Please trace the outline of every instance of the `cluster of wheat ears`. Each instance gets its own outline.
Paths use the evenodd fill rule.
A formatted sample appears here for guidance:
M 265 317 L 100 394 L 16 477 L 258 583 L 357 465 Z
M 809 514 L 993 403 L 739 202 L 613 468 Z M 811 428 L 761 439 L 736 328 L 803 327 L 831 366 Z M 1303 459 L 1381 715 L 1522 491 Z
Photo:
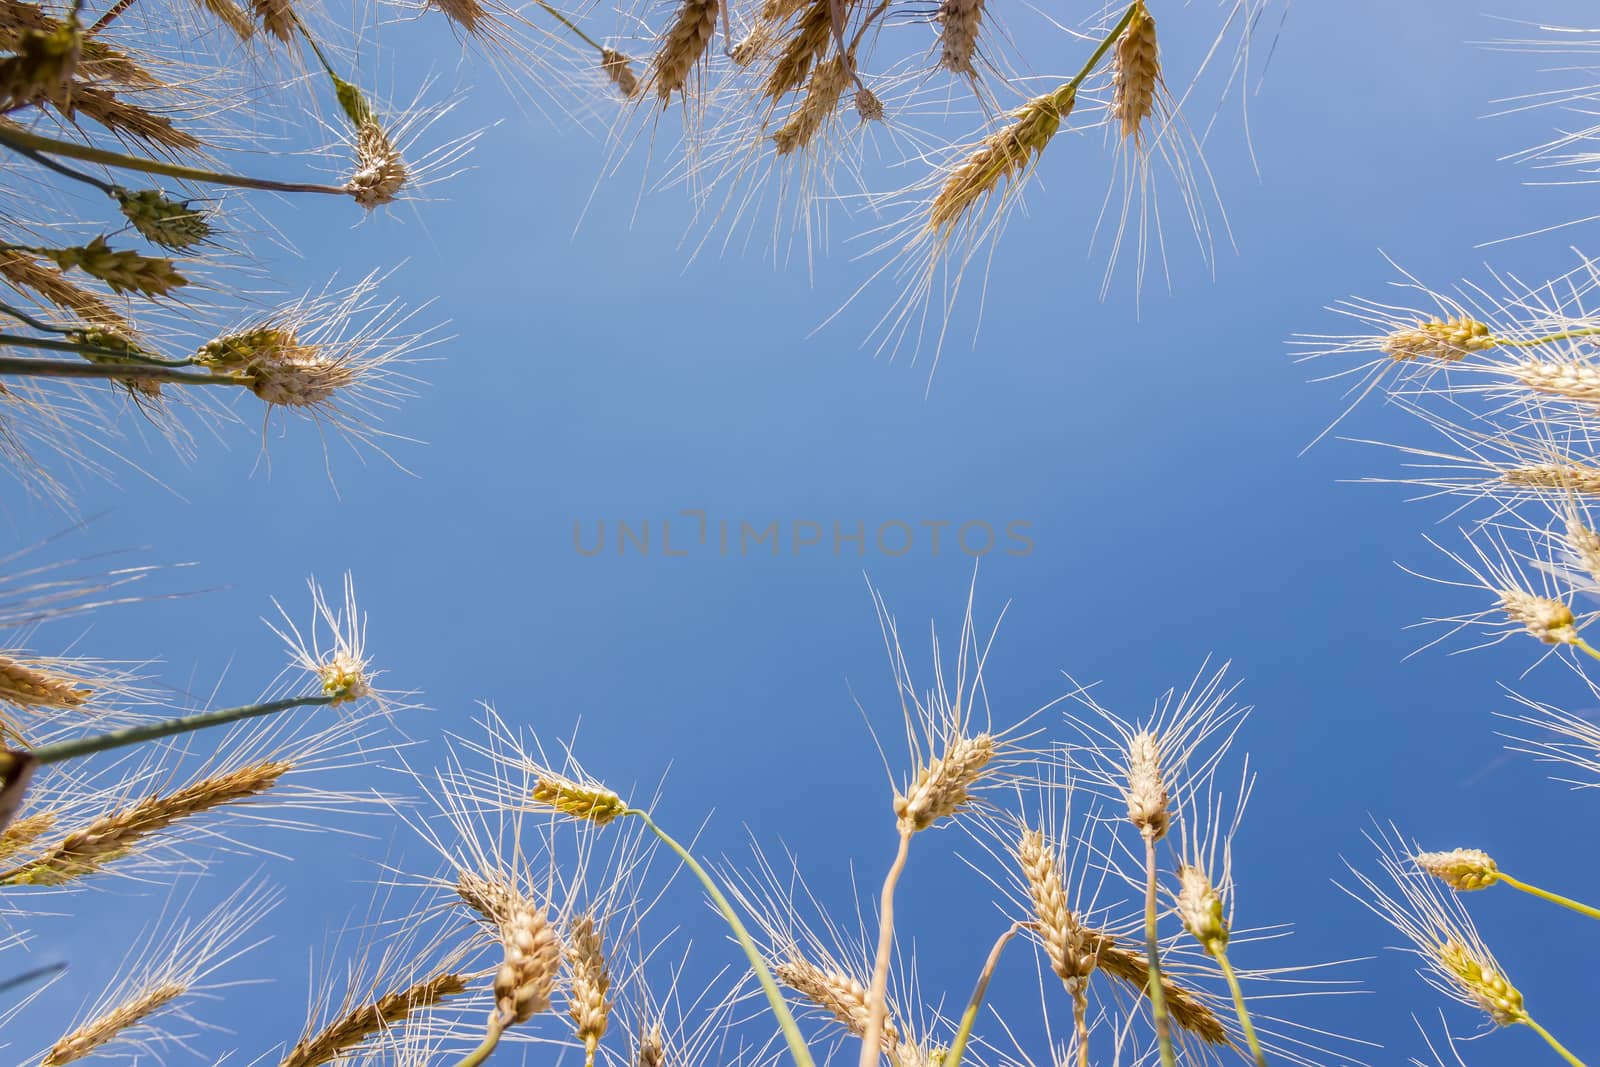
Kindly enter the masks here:
M 1032 714 L 994 718 L 983 681 L 989 643 L 968 609 L 951 657 L 934 640 L 932 681 L 915 680 L 893 615 L 876 599 L 907 747 L 880 818 L 898 842 L 880 889 L 849 924 L 821 909 L 793 861 L 706 864 L 637 804 L 489 709 L 420 756 L 397 735 L 408 697 L 380 683 L 349 578 L 333 598 L 312 582 L 308 623 L 279 607 L 287 665 L 255 703 L 204 710 L 171 708 L 133 665 L 30 651 L 39 623 L 138 603 L 147 568 L 87 572 L 40 544 L 0 560 L 0 958 L 21 961 L 33 927 L 114 877 L 179 886 L 254 831 L 371 812 L 405 823 L 435 862 L 385 869 L 379 921 L 357 926 L 317 983 L 303 1033 L 275 1049 L 233 1051 L 205 1020 L 276 891 L 251 878 L 208 913 L 187 915 L 181 892 L 127 955 L 118 980 L 26 1062 L 54 1066 L 103 1055 L 158 1062 L 177 1049 L 220 1063 L 458 1065 L 572 1054 L 585 1062 L 684 1066 L 859 1057 L 860 1065 L 1358 1063 L 1363 1046 L 1263 1011 L 1264 1002 L 1343 988 L 1315 967 L 1266 967 L 1256 952 L 1278 929 L 1236 927 L 1231 848 L 1254 778 L 1234 745 L 1248 714 L 1224 668 L 1204 667 L 1140 718 L 1109 710 L 1080 687 Z M 7 199 L 0 310 L 0 452 L 12 477 L 47 505 L 72 509 L 79 478 L 128 461 L 127 431 L 150 428 L 180 452 L 259 402 L 262 421 L 303 419 L 355 446 L 383 450 L 395 439 L 380 417 L 410 392 L 406 363 L 436 340 L 370 276 L 273 305 L 255 289 L 277 195 L 336 199 L 356 217 L 413 198 L 456 171 L 477 134 L 442 135 L 454 97 L 391 105 L 361 86 L 368 32 L 298 0 L 117 0 L 106 8 L 0 0 L 0 152 Z M 775 209 L 774 244 L 813 243 L 851 202 L 898 293 L 876 327 L 883 345 L 939 345 L 966 266 L 993 246 L 1022 191 L 1063 132 L 1101 129 L 1111 149 L 1107 276 L 1129 234 L 1136 277 L 1165 256 L 1160 197 L 1173 201 L 1208 259 L 1216 208 L 1200 147 L 1166 78 L 1154 0 L 1094 9 L 1067 38 L 1082 51 L 1075 73 L 1036 83 L 986 1 L 682 0 L 646 12 L 463 0 L 426 0 L 400 22 L 444 20 L 466 51 L 568 118 L 605 129 L 606 173 L 676 137 L 665 184 L 687 191 L 704 242 Z M 1600 273 L 1587 261 L 1554 282 L 1533 287 L 1505 277 L 1446 296 L 1417 285 L 1419 307 L 1350 301 L 1356 335 L 1303 340 L 1363 397 L 1377 389 L 1444 438 L 1401 479 L 1460 499 L 1466 547 L 1447 550 L 1485 609 L 1448 620 L 1449 630 L 1532 636 L 1587 682 L 1584 594 L 1600 593 L 1600 538 L 1589 505 L 1600 489 L 1598 322 L 1587 313 Z M 1567 1063 L 1581 1062 L 1541 1026 L 1472 923 L 1464 896 L 1502 884 L 1598 919 L 1598 910 L 1512 878 L 1481 850 L 1423 851 L 1388 828 L 1375 833 L 1382 872 L 1353 871 L 1351 890 L 1411 940 L 1431 983 L 1497 1025 L 1533 1027 Z M 992 929 L 963 928 L 993 946 L 969 991 L 925 990 L 896 925 L 897 885 L 912 854 L 954 838 L 997 891 Z M 731 936 L 729 969 L 704 982 L 664 958 L 652 917 L 670 882 L 697 881 Z M 1522 749 L 1600 779 L 1600 727 L 1549 702 L 1517 696 Z M 1185 79 L 1217 65 L 1227 86 L 1242 80 L 1263 4 L 1225 0 Z M 1039 1027 L 1029 1032 L 985 1003 L 1004 957 L 1031 952 L 1040 980 Z M 0 1026 L 35 1009 L 54 972 L 13 962 L 0 977 Z M 921 175 L 886 193 L 867 188 L 861 152 L 887 139 Z M 977 136 L 940 139 L 913 121 L 961 99 L 983 116 Z M 1579 130 L 1529 153 L 1545 163 L 1587 165 L 1595 130 Z M 378 763 L 399 778 L 393 794 L 338 789 L 339 774 Z M 1464 1063 L 1448 1034 L 1434 1056 Z

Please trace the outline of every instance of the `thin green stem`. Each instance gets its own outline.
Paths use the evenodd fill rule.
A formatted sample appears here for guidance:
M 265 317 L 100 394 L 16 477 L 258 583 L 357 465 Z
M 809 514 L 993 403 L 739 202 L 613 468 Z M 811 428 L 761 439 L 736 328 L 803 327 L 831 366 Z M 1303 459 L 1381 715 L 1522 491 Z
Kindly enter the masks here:
M 1520 1021 L 1527 1025 L 1537 1033 L 1572 1067 L 1586 1067 L 1586 1065 L 1567 1049 L 1550 1033 L 1529 1015 L 1524 1014 Z
M 110 8 L 90 27 L 85 36 L 92 36 L 97 33 L 112 22 L 133 5 L 136 0 L 118 0 L 114 5 Z
M 335 71 L 319 45 L 297 12 L 290 8 L 289 14 L 301 36 L 311 48 L 315 56 L 325 71 L 336 83 L 341 80 Z
M 289 9 L 289 14 L 302 38 L 306 41 L 334 87 L 336 98 L 347 117 L 357 127 L 371 118 L 371 110 L 359 87 L 339 75 L 304 22 L 296 11 Z
M 1538 337 L 1516 340 L 1500 338 L 1495 339 L 1497 343 L 1510 347 L 1531 347 L 1554 342 L 1585 337 L 1600 336 L 1600 327 L 1585 327 L 1572 329 Z
M 88 184 L 111 196 L 115 196 L 115 186 L 56 161 L 37 151 L 15 146 L 14 150 L 41 166 L 74 180 Z
M 0 356 L 0 375 L 123 380 L 134 379 L 184 385 L 241 386 L 247 384 L 244 379 L 229 375 L 216 375 L 182 370 L 175 365 L 131 363 L 113 365 L 20 357 Z M 35 347 L 62 348 L 81 353 L 87 349 L 127 359 L 120 353 L 94 349 L 90 346 L 49 345 L 44 339 L 14 338 L 0 333 L 0 344 L 30 344 Z
M 1600 660 L 1600 653 L 1583 638 L 1578 636 L 1574 635 L 1571 642 L 1573 646 L 1584 652 L 1593 658 Z
M 539 6 L 596 51 L 603 51 L 603 47 L 587 34 L 566 16 L 544 0 L 536 0 Z
M 676 854 L 701 883 L 717 909 L 729 926 L 745 954 L 776 1017 L 787 1042 L 796 1067 L 815 1067 L 812 1057 L 782 994 L 742 921 L 712 877 L 686 848 L 657 825 L 645 810 L 629 808 L 622 814 L 639 818 L 651 832 Z M 464 1062 L 457 1067 L 473 1067 L 473 1063 Z
M 1070 111 L 1075 101 L 1078 88 L 1098 66 L 1117 39 L 1126 30 L 1134 15 L 1144 5 L 1144 0 L 1134 0 L 1102 40 L 1076 75 L 1056 88 L 1049 96 L 1056 110 L 1063 115 Z
M 1231 992 L 1237 1016 L 1249 1048 L 1257 1067 L 1266 1067 L 1267 1062 L 1259 1044 L 1252 1021 L 1248 1013 L 1240 984 L 1227 956 L 1225 947 L 1218 945 L 1214 953 Z
M 894 921 L 894 899 L 896 887 L 907 860 L 910 841 L 914 831 L 903 825 L 899 830 L 899 841 L 895 857 L 885 878 L 880 895 L 878 943 L 866 1003 L 868 1018 L 862 1040 L 859 1067 L 876 1067 L 881 1058 L 881 1040 L 887 1013 L 887 988 L 889 971 L 892 960 Z
M 1158 909 L 1158 894 L 1156 860 L 1156 838 L 1148 832 L 1144 834 L 1146 861 L 1145 942 L 1148 972 L 1148 992 L 1160 1056 L 1163 1067 L 1176 1067 L 1161 969 L 1157 929 Z
M 1063 86 L 1063 90 L 1070 89 L 1075 91 L 1099 64 L 1116 40 L 1127 28 L 1136 12 L 1143 6 L 1144 0 L 1134 0 L 1098 46 L 1078 73 Z
M 72 327 L 66 327 L 45 322 L 22 310 L 0 302 L 0 312 L 15 318 L 31 328 L 47 332 L 62 334 L 71 332 Z
M 294 697 L 179 717 L 151 723 L 145 723 L 101 734 L 55 742 L 30 750 L 29 754 L 37 764 L 43 765 L 91 755 L 110 750 L 252 718 L 268 716 L 291 708 L 332 705 L 342 699 L 344 694 L 336 693 L 331 695 Z
M 1035 923 L 1017 921 L 1001 934 L 992 947 L 977 981 L 955 1037 L 942 1062 L 942 1067 L 959 1067 L 973 1026 L 981 1008 L 988 985 L 995 971 L 1004 948 L 1013 937 L 1023 929 L 1033 927 Z
M 484 1039 L 477 1048 L 459 1062 L 456 1067 L 480 1067 L 496 1049 L 504 1028 L 500 1020 L 500 1014 L 497 1009 L 491 1016 L 489 1027 Z
M 96 147 L 58 140 L 29 132 L 0 122 L 0 145 L 19 152 L 26 150 L 191 181 L 281 192 L 311 192 L 345 196 L 350 192 L 342 187 L 310 183 L 284 182 L 210 171 L 128 155 Z
M 1534 896 L 1570 909 L 1591 918 L 1600 919 L 1600 910 L 1572 899 L 1523 882 L 1503 872 L 1498 872 L 1497 881 Z
M 0 333 L 0 345 L 10 345 L 56 351 L 74 352 L 90 357 L 97 356 L 132 361 L 137 364 L 159 368 L 181 368 L 195 365 L 196 361 L 192 357 L 176 360 L 119 349 L 113 349 L 81 342 L 55 340 L 50 338 L 36 338 L 19 335 Z M 14 309 L 0 304 L 0 312 L 14 315 L 33 328 L 63 333 L 71 332 L 71 328 L 58 327 L 32 320 Z

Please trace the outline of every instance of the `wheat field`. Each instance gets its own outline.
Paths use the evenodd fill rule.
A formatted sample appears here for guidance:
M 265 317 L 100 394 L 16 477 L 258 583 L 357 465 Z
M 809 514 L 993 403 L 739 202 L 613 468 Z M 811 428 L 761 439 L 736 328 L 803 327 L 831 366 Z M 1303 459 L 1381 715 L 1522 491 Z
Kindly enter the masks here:
M 1600 260 L 1591 259 L 1600 23 L 1584 5 L 1158 0 L 1042 6 L 978 0 L 358 0 L 0 0 L 0 522 L 0 1062 L 425 1067 L 532 1064 L 632 1067 L 1170 1067 L 1205 1064 L 1450 1067 L 1600 1062 L 1585 956 L 1600 934 L 1590 807 L 1600 761 Z

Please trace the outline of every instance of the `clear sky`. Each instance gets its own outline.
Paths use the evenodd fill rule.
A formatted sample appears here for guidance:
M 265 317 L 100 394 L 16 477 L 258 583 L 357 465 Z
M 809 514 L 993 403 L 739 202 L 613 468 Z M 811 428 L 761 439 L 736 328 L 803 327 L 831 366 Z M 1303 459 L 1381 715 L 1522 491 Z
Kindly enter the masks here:
M 1347 1053 L 1380 1065 L 1421 1053 L 1413 1013 L 1436 1025 L 1440 1001 L 1387 946 L 1396 936 L 1335 887 L 1345 857 L 1370 867 L 1369 819 L 1394 820 L 1431 847 L 1479 846 L 1558 890 L 1594 883 L 1590 801 L 1503 748 L 1492 713 L 1506 708 L 1501 682 L 1560 703 L 1582 691 L 1555 665 L 1516 681 L 1536 652 L 1527 641 L 1453 658 L 1408 624 L 1478 604 L 1402 571 L 1448 569 L 1422 538 L 1448 511 L 1393 487 L 1343 484 L 1396 470 L 1394 453 L 1332 439 L 1298 453 L 1340 411 L 1339 393 L 1286 353 L 1291 334 L 1341 329 L 1323 307 L 1355 292 L 1381 299 L 1397 264 L 1440 288 L 1489 264 L 1534 281 L 1569 270 L 1592 225 L 1484 249 L 1483 242 L 1588 213 L 1585 189 L 1526 186 L 1533 172 L 1496 159 L 1545 137 L 1558 119 L 1548 111 L 1487 118 L 1497 99 L 1561 83 L 1548 57 L 1493 53 L 1474 43 L 1518 32 L 1489 16 L 1534 17 L 1525 3 L 1300 2 L 1272 9 L 1257 38 L 1274 53 L 1248 109 L 1259 178 L 1244 151 L 1234 98 L 1208 153 L 1238 249 L 1219 247 L 1213 279 L 1184 247 L 1135 303 L 1126 278 L 1100 299 L 1101 260 L 1084 251 L 1107 176 L 1098 130 L 1054 147 L 990 266 L 981 333 L 953 333 L 930 385 L 928 359 L 878 358 L 861 345 L 886 303 L 873 292 L 812 334 L 868 271 L 845 224 L 813 265 L 712 248 L 686 265 L 686 208 L 672 189 L 641 195 L 638 165 L 597 187 L 605 142 L 512 108 L 494 80 L 448 69 L 473 92 L 440 130 L 486 125 L 469 170 L 435 190 L 439 200 L 349 229 L 319 204 L 274 209 L 302 256 L 280 270 L 290 287 L 407 260 L 388 290 L 451 325 L 391 428 L 427 442 L 394 446 L 408 473 L 332 449 L 338 492 L 330 489 L 317 436 L 297 424 L 258 465 L 249 426 L 185 467 L 151 454 L 170 493 L 132 475 L 80 493 L 87 526 L 61 544 L 74 555 L 132 547 L 143 562 L 194 564 L 152 580 L 187 597 L 100 613 L 78 644 L 102 657 L 163 660 L 165 677 L 199 699 L 250 700 L 279 669 L 277 641 L 260 622 L 274 596 L 304 616 L 304 579 L 354 572 L 376 661 L 435 710 L 408 718 L 411 763 L 427 766 L 440 732 L 467 728 L 480 699 L 554 744 L 574 734 L 589 769 L 648 796 L 665 773 L 660 812 L 711 856 L 745 856 L 747 835 L 796 851 L 818 893 L 848 917 L 852 874 L 874 886 L 893 852 L 888 783 L 863 712 L 900 773 L 899 713 L 867 581 L 898 616 L 912 664 L 927 675 L 929 619 L 953 640 L 975 564 L 952 540 L 963 523 L 989 524 L 998 541 L 976 570 L 976 615 L 986 628 L 1008 604 L 986 675 L 996 719 L 1022 718 L 1082 681 L 1103 681 L 1099 700 L 1135 715 L 1211 657 L 1229 660 L 1254 713 L 1239 740 L 1260 780 L 1236 845 L 1240 925 L 1295 924 L 1293 937 L 1264 949 L 1276 965 L 1376 956 L 1336 969 L 1367 992 L 1274 1004 L 1270 1012 L 1388 1047 Z M 362 837 L 263 834 L 295 859 L 228 858 L 197 901 L 259 869 L 283 886 L 288 900 L 262 928 L 273 939 L 228 972 L 276 982 L 233 990 L 199 1014 L 238 1036 L 200 1040 L 202 1050 L 237 1043 L 242 1064 L 301 1028 L 311 956 L 344 918 L 364 915 L 379 862 L 430 862 L 395 820 L 366 819 Z M 972 849 L 952 832 L 914 858 L 902 922 L 919 949 L 922 985 L 962 1002 L 997 922 L 982 878 L 937 854 Z M 1557 976 L 1582 972 L 1600 930 L 1492 894 L 1474 903 L 1486 934 L 1552 1031 L 1592 1039 L 1592 995 Z M 84 917 L 32 951 L 74 967 L 10 1036 L 17 1051 L 41 1046 L 78 1002 L 98 992 L 124 938 L 161 904 L 146 886 L 119 882 L 71 903 Z M 1476 1065 L 1544 1062 L 1534 1034 L 1508 1032 L 1465 1046 Z M 1393 440 L 1417 432 L 1399 413 L 1372 403 L 1340 427 L 1351 437 Z M 684 894 L 681 920 L 703 957 L 734 959 L 709 916 Z M 7 507 L 18 544 L 61 529 L 59 512 Z M 737 551 L 739 522 L 784 529 L 778 555 Z M 652 553 L 616 552 L 617 521 L 651 525 Z M 902 556 L 871 545 L 876 529 L 899 522 L 916 536 Z M 833 524 L 868 530 L 867 552 L 832 550 Z M 1585 4 L 1545 0 L 1537 18 L 1581 22 Z M 603 521 L 612 540 L 594 557 L 574 550 L 575 523 L 587 545 Z M 820 523 L 821 545 L 793 549 L 794 523 Z M 1025 998 L 1035 975 L 1019 962 L 1001 987 Z M 1009 522 L 1030 539 L 1027 554 L 1007 555 Z M 718 551 L 718 520 L 732 523 L 734 546 Z M 660 551 L 665 521 L 681 557 Z

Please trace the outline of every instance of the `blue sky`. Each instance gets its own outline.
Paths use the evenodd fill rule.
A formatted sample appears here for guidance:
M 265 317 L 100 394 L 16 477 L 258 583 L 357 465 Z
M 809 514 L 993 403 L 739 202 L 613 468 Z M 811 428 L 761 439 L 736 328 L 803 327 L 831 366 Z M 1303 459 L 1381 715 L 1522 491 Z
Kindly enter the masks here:
M 741 855 L 746 833 L 792 846 L 829 900 L 848 901 L 851 872 L 874 885 L 894 848 L 887 782 L 862 713 L 892 741 L 899 717 L 866 581 L 898 615 L 914 665 L 927 668 L 926 621 L 953 636 L 974 568 L 963 552 L 849 553 L 579 555 L 573 523 L 687 521 L 684 508 L 739 523 L 1025 522 L 1034 547 L 1026 556 L 987 555 L 976 574 L 980 626 L 1009 603 L 987 674 L 998 718 L 1022 717 L 1081 680 L 1103 680 L 1102 702 L 1135 715 L 1211 657 L 1230 660 L 1254 713 L 1240 741 L 1261 778 L 1237 846 L 1240 923 L 1297 925 L 1278 961 L 1379 957 L 1340 969 L 1370 992 L 1274 1008 L 1295 1019 L 1390 1046 L 1364 1056 L 1383 1065 L 1419 1052 L 1412 1013 L 1432 1018 L 1439 1001 L 1392 952 L 1393 935 L 1334 886 L 1344 856 L 1366 864 L 1369 818 L 1392 819 L 1433 847 L 1479 846 L 1546 885 L 1580 891 L 1592 880 L 1586 803 L 1494 736 L 1504 682 L 1559 703 L 1579 688 L 1553 665 L 1515 682 L 1534 652 L 1525 641 L 1466 656 L 1406 655 L 1427 639 L 1406 625 L 1467 606 L 1459 593 L 1403 573 L 1447 569 L 1422 539 L 1446 509 L 1344 481 L 1393 470 L 1395 455 L 1333 440 L 1297 453 L 1339 410 L 1339 396 L 1285 354 L 1290 334 L 1339 328 L 1323 306 L 1354 292 L 1379 297 L 1395 275 L 1382 253 L 1441 288 L 1487 263 L 1538 280 L 1569 269 L 1588 227 L 1484 249 L 1481 242 L 1583 214 L 1583 189 L 1524 186 L 1531 173 L 1496 160 L 1548 132 L 1551 114 L 1485 118 L 1495 99 L 1551 84 L 1542 57 L 1490 53 L 1472 43 L 1510 32 L 1487 16 L 1521 14 L 1517 4 L 1294 3 L 1250 111 L 1259 179 L 1230 130 L 1210 154 L 1238 248 L 1220 252 L 1214 279 L 1177 256 L 1172 287 L 1147 285 L 1137 316 L 1126 285 L 1099 299 L 1099 266 L 1082 253 L 1104 179 L 1047 156 L 1025 222 L 1010 227 L 990 270 L 982 332 L 950 343 L 929 390 L 926 361 L 886 360 L 859 346 L 882 305 L 858 304 L 812 335 L 862 273 L 842 240 L 815 272 L 777 268 L 757 253 L 683 259 L 684 206 L 671 193 L 637 199 L 636 172 L 594 190 L 600 142 L 515 113 L 480 139 L 472 166 L 420 209 L 346 231 L 322 205 L 286 205 L 278 217 L 304 255 L 285 268 L 290 284 L 408 259 L 389 290 L 452 323 L 393 428 L 428 442 L 396 448 L 411 474 L 334 453 L 339 493 L 329 489 L 316 436 L 296 426 L 257 470 L 248 431 L 185 467 L 154 457 L 170 494 L 133 478 L 79 496 L 93 520 L 67 543 L 75 553 L 144 546 L 143 560 L 194 565 L 155 580 L 196 596 L 100 613 L 80 644 L 107 658 L 161 658 L 173 683 L 250 699 L 278 670 L 269 598 L 303 609 L 304 578 L 354 571 L 376 660 L 435 709 L 406 727 L 423 741 L 465 723 L 480 699 L 553 741 L 576 734 L 591 771 L 648 792 L 666 772 L 662 817 L 687 832 L 709 815 L 702 852 Z M 344 916 L 364 910 L 375 860 L 427 856 L 376 822 L 373 839 L 279 838 L 295 861 L 230 859 L 202 896 L 259 867 L 286 888 L 269 944 L 235 965 L 240 975 L 277 977 L 202 1009 L 251 1056 L 299 1030 L 307 956 Z M 1583 1050 L 1590 997 L 1555 977 L 1598 933 L 1538 907 L 1489 894 L 1475 904 L 1485 932 L 1547 1026 Z M 903 927 L 927 950 L 923 982 L 963 999 L 988 939 L 959 920 L 988 908 L 983 882 L 942 857 L 958 836 L 944 833 L 917 859 L 940 892 L 908 892 Z M 62 952 L 74 969 L 44 1000 L 63 1019 L 115 961 L 89 949 L 160 903 L 144 886 L 74 898 L 84 923 Z M 1472 1064 L 1538 1062 L 1534 1035 L 1507 1032 L 1466 1047 Z M 1395 439 L 1417 431 L 1375 403 L 1341 427 L 1351 436 Z M 19 544 L 60 529 L 59 513 L 8 508 Z M 488 79 L 453 120 L 468 125 L 508 109 Z M 687 897 L 698 953 L 730 951 Z M 1550 1 L 1538 17 L 1581 22 L 1582 5 Z M 1025 989 L 1032 972 L 1019 964 L 1005 988 Z

